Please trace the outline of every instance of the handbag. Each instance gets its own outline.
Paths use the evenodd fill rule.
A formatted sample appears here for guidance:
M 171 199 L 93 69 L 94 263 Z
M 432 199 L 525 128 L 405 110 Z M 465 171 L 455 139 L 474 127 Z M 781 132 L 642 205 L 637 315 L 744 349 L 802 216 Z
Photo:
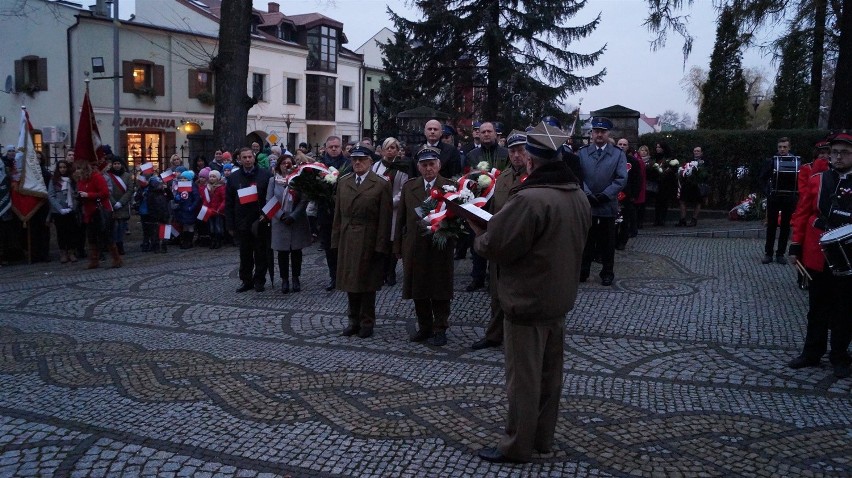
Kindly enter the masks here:
M 113 217 L 112 215 L 112 211 L 106 210 L 103 206 L 100 199 L 96 199 L 96 211 L 95 216 L 92 218 L 99 223 L 97 225 L 99 231 L 104 232 L 111 230 L 111 225 Z

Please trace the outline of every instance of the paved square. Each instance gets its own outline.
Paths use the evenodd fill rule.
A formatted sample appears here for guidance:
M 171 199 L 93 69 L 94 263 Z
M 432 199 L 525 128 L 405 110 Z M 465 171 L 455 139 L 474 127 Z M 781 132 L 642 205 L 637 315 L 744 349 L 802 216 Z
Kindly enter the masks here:
M 268 283 L 267 292 L 236 294 L 237 249 L 170 251 L 166 256 L 129 252 L 125 268 L 84 271 L 82 265 L 43 264 L 0 268 L 0 476 L 527 476 L 852 476 L 852 379 L 835 380 L 826 359 L 822 368 L 792 371 L 784 363 L 797 354 L 803 340 L 807 295 L 795 287 L 792 267 L 759 264 L 761 241 L 746 237 L 681 237 L 647 229 L 616 256 L 616 286 L 606 289 L 594 280 L 582 285 L 575 310 L 566 318 L 565 379 L 555 450 L 525 465 L 492 465 L 478 460 L 476 450 L 496 444 L 506 412 L 502 350 L 470 351 L 489 319 L 487 294 L 464 292 L 470 261 L 458 261 L 448 347 L 437 348 L 406 341 L 415 323 L 411 301 L 401 301 L 399 285 L 378 293 L 376 336 L 368 340 L 337 336 L 345 324 L 345 293 L 324 291 L 326 272 L 323 256 L 313 247 L 306 250 L 302 292 L 283 295 Z

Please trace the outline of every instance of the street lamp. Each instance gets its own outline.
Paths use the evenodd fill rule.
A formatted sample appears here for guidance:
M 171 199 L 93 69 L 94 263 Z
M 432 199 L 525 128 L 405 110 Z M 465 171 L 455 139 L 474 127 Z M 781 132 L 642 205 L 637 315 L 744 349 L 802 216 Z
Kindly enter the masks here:
M 291 148 L 289 143 L 290 139 L 290 127 L 292 123 L 293 114 L 289 113 L 283 114 L 287 132 L 286 149 L 292 152 L 292 148 Z

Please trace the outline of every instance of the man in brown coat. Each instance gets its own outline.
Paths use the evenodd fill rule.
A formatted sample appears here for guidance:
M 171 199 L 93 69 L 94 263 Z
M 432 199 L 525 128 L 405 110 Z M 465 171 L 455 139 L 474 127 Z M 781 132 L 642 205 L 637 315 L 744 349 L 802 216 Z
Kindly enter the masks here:
M 449 240 L 444 249 L 440 249 L 433 244 L 431 236 L 423 234 L 424 228 L 419 223 L 421 218 L 415 211 L 430 194 L 431 189 L 441 190 L 443 186 L 454 185 L 450 180 L 438 175 L 441 167 L 438 150 L 425 145 L 417 154 L 417 166 L 420 176 L 409 180 L 402 187 L 400 204 L 393 249 L 398 258 L 402 258 L 404 275 L 402 295 L 402 299 L 413 299 L 418 322 L 418 330 L 409 338 L 413 342 L 421 342 L 429 340 L 432 345 L 441 346 L 447 344 L 446 333 L 450 311 L 450 302 L 453 296 L 453 253 L 455 246 L 454 241 Z
M 370 151 L 362 146 L 357 146 L 350 153 L 353 172 L 339 179 L 332 225 L 331 245 L 337 250 L 336 288 L 348 293 L 348 327 L 340 334 L 348 337 L 356 334 L 361 338 L 372 337 L 375 321 L 375 305 L 376 291 L 381 288 L 383 281 L 383 270 L 386 254 L 391 253 L 389 242 L 392 212 L 390 183 L 370 170 L 372 164 Z
M 472 224 L 477 235 L 473 246 L 477 252 L 500 266 L 498 289 L 500 306 L 505 315 L 504 330 L 507 393 L 509 401 L 507 423 L 498 447 L 480 450 L 479 457 L 490 462 L 528 462 L 534 452 L 549 453 L 553 444 L 562 385 L 564 316 L 573 306 L 577 293 L 582 255 L 591 221 L 590 206 L 581 187 L 558 152 L 566 137 L 559 130 L 542 123 L 528 133 L 528 179 L 512 190 L 510 198 L 502 210 L 491 218 L 486 232 Z
M 528 157 L 526 150 L 527 138 L 524 132 L 513 130 L 507 139 L 507 145 L 509 149 L 509 163 L 498 177 L 495 186 L 494 193 L 485 208 L 491 213 L 495 214 L 500 211 L 509 199 L 510 190 L 520 184 L 526 177 L 526 164 Z M 503 341 L 503 325 L 504 315 L 499 303 L 497 282 L 499 266 L 493 261 L 490 268 L 491 320 L 487 327 L 485 337 L 471 345 L 472 350 L 478 350 L 501 345 Z

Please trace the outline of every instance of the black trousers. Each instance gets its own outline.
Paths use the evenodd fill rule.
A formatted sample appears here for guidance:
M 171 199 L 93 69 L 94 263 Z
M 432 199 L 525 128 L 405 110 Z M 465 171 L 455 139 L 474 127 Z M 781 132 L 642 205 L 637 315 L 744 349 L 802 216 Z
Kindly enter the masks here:
M 809 270 L 812 280 L 808 289 L 809 297 L 809 310 L 807 316 L 807 331 L 802 356 L 808 360 L 818 360 L 825 354 L 827 346 L 829 328 L 831 331 L 829 360 L 832 364 L 841 365 L 850 363 L 850 357 L 847 350 L 852 340 L 852 301 L 850 297 L 852 293 L 852 276 L 839 277 L 832 274 L 827 267 L 821 272 Z
M 66 251 L 70 250 L 76 253 L 80 235 L 78 217 L 74 212 L 65 215 L 56 214 L 52 216 L 53 223 L 56 229 L 57 243 L 60 250 Z
M 602 269 L 600 273 L 600 278 L 614 277 L 615 232 L 615 217 L 592 217 L 592 224 L 587 237 L 587 242 L 583 254 L 581 269 L 581 275 L 588 275 L 591 267 L 591 264 L 597 252 L 600 253 L 602 261 Z
M 292 258 L 292 274 L 293 278 L 299 278 L 301 274 L 302 262 L 303 257 L 302 250 L 292 250 L 290 251 L 278 251 L 279 275 L 283 281 L 289 280 L 289 266 L 290 258 Z
M 236 235 L 239 239 L 239 254 L 240 258 L 239 275 L 240 280 L 246 284 L 257 285 L 261 285 L 265 284 L 265 277 L 267 270 L 267 261 L 268 239 L 263 227 L 260 227 L 257 236 L 253 235 L 250 230 L 245 230 L 237 231 Z
M 424 299 L 414 299 L 415 311 L 417 317 L 419 330 L 427 332 L 446 330 L 449 325 L 448 320 L 450 313 L 450 300 Z
M 778 244 L 775 250 L 775 255 L 782 255 L 786 253 L 787 245 L 790 236 L 791 222 L 791 216 L 795 209 L 795 200 L 792 198 L 784 197 L 780 198 L 774 197 L 770 197 L 767 202 L 767 226 L 766 233 L 765 254 L 770 256 L 773 255 L 773 248 L 775 244 L 776 236 L 779 227 L 778 222 L 779 212 L 781 217 L 780 222 L 780 234 L 778 237 Z
M 375 307 L 376 291 L 371 292 L 347 293 L 348 303 L 348 317 L 350 325 L 361 328 L 369 328 L 374 326 L 375 322 Z

